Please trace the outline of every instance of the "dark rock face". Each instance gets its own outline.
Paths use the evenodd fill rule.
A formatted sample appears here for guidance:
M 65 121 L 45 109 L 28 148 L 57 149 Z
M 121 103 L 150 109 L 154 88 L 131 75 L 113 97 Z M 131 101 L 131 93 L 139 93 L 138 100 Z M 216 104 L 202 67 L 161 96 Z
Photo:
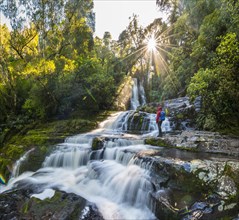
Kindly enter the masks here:
M 95 137 L 94 139 L 93 137 L 92 146 L 92 150 L 94 151 L 95 150 L 99 150 L 103 148 L 104 146 L 104 142 L 105 142 L 107 138 L 103 137 Z
M 160 148 L 158 152 L 154 151 L 144 151 L 137 154 L 136 156 L 144 162 L 153 162 L 151 167 L 152 175 L 151 180 L 154 190 L 150 195 L 149 207 L 160 220 L 169 219 L 178 219 L 191 220 L 198 216 L 196 219 L 219 219 L 226 216 L 234 217 L 237 214 L 239 206 L 238 202 L 239 196 L 239 180 L 238 176 L 239 168 L 238 162 L 230 161 L 205 160 L 195 159 L 187 160 L 162 156 L 161 152 L 164 148 Z
M 0 219 L 55 219 L 53 220 L 73 219 L 71 220 L 78 219 L 90 220 L 92 219 L 103 220 L 103 218 L 95 206 L 95 205 L 88 202 L 83 198 L 72 193 L 68 194 L 60 191 L 56 191 L 54 196 L 49 199 L 42 200 L 32 197 L 30 191 L 21 189 L 0 194 Z
M 129 116 L 127 120 L 126 131 L 130 133 L 140 134 L 148 131 L 150 122 L 149 114 L 145 112 L 137 111 L 132 111 L 132 112 Z
M 23 161 L 22 162 L 20 168 L 19 166 L 19 171 L 18 176 L 26 171 L 31 171 L 35 172 L 36 171 L 40 168 L 42 167 L 42 163 L 43 163 L 47 154 L 50 149 L 50 147 L 48 150 L 44 149 L 39 148 L 41 147 L 36 147 L 30 152 L 27 158 Z M 32 162 L 33 160 L 34 162 L 34 163 Z
M 178 98 L 164 101 L 164 103 L 149 103 L 143 106 L 138 108 L 138 111 L 142 111 L 150 113 L 156 113 L 158 105 L 163 105 L 164 109 L 166 112 L 166 118 L 167 116 L 170 122 L 170 126 L 173 131 L 178 130 L 195 130 L 196 126 L 196 124 L 195 120 L 198 112 L 200 111 L 201 107 L 201 98 L 197 97 L 194 103 L 190 103 L 189 97 L 182 97 Z
M 172 130 L 194 130 L 195 128 L 195 120 L 197 112 L 198 111 L 200 110 L 199 105 L 197 100 L 197 108 L 195 108 L 195 106 L 189 102 L 189 97 L 182 97 L 176 99 L 168 100 L 164 102 L 164 107 L 167 111 L 168 112 L 167 116 L 169 117 L 170 123 Z

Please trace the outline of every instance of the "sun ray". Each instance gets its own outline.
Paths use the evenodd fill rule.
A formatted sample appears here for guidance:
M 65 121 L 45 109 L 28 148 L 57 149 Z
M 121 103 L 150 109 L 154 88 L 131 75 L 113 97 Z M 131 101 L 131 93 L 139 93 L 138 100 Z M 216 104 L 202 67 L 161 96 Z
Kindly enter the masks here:
M 155 51 L 156 49 L 157 43 L 153 35 L 152 37 L 148 39 L 147 46 L 148 51 Z
M 147 48 L 143 47 L 139 49 L 138 49 L 132 53 L 131 53 L 122 59 L 120 60 L 122 61 L 128 58 L 141 51 L 141 50 L 147 50 L 145 49 Z M 145 52 L 146 51 L 144 51 L 144 52 Z

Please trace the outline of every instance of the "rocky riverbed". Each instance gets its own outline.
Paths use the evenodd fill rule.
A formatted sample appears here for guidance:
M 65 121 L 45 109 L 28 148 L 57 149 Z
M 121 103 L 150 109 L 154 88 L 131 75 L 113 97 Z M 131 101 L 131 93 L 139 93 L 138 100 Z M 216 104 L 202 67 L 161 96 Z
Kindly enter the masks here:
M 155 123 L 155 115 L 140 111 L 130 111 L 118 114 L 113 118 L 106 121 L 104 129 L 70 137 L 63 143 L 52 149 L 45 158 L 35 149 L 31 151 L 18 168 L 18 173 L 6 190 L 0 194 L 0 219 L 106 219 L 110 217 L 117 219 L 123 216 L 129 216 L 128 210 L 133 208 L 136 213 L 144 210 L 140 215 L 136 215 L 138 219 L 146 216 L 151 219 L 168 220 L 231 219 L 235 220 L 239 218 L 239 180 L 238 176 L 239 170 L 239 138 L 223 135 L 215 132 L 197 131 L 193 125 L 193 117 L 187 126 L 185 126 L 185 115 L 195 114 L 195 107 L 190 105 L 187 99 L 180 99 L 177 105 L 172 103 L 167 105 L 171 113 L 164 128 L 164 134 L 162 138 L 157 137 L 157 127 Z M 101 204 L 106 201 L 110 200 L 111 208 L 104 211 L 106 206 Z M 154 214 L 148 213 L 147 208 Z M 178 126 L 182 130 L 176 130 Z M 52 195 L 46 198 L 46 194 Z M 115 213 L 112 209 L 116 208 Z
M 226 135 L 220 135 L 220 134 L 216 132 L 212 132 L 200 131 L 194 130 L 196 131 L 176 131 L 169 133 L 167 133 L 163 136 L 162 140 L 163 140 L 169 145 L 173 147 L 199 152 L 204 152 L 216 154 L 231 155 L 237 157 L 239 157 L 239 138 Z

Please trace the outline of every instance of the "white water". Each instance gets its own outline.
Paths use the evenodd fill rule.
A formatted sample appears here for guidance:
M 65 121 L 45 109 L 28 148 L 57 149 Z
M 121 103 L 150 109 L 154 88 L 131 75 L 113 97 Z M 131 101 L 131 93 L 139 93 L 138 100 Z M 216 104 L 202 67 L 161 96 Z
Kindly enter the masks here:
M 131 108 L 129 109 L 134 110 L 136 110 L 138 106 L 140 106 L 139 98 L 139 94 L 138 85 L 137 78 L 133 78 L 133 86 L 132 91 L 131 104 Z
M 18 160 L 16 162 L 14 165 L 12 175 L 13 178 L 17 177 L 19 174 L 19 170 L 22 163 L 22 162 L 26 160 L 28 156 L 34 149 L 33 147 L 32 149 L 31 149 L 28 151 Z
M 138 152 L 149 149 L 151 147 L 144 144 L 139 135 L 130 135 L 122 132 L 127 115 L 131 112 L 123 112 L 112 116 L 102 124 L 100 128 L 92 132 L 67 138 L 64 143 L 58 145 L 54 151 L 45 160 L 42 168 L 35 172 L 26 172 L 11 179 L 6 187 L 2 191 L 17 187 L 19 184 L 24 185 L 35 184 L 39 186 L 40 193 L 32 195 L 41 199 L 47 198 L 46 192 L 50 191 L 53 197 L 53 189 L 57 188 L 66 192 L 71 192 L 81 196 L 96 204 L 105 219 L 156 219 L 154 215 L 147 206 L 146 204 L 150 204 L 149 197 L 149 193 L 153 191 L 153 186 L 150 180 L 150 163 L 146 163 L 135 157 Z M 95 136 L 103 136 L 110 138 L 104 144 L 104 149 L 96 151 L 91 151 L 91 145 L 92 141 Z
M 19 168 L 21 161 L 26 158 L 29 152 L 21 158 L 15 167 L 14 176 L 9 182 L 7 186 L 1 189 L 2 192 L 19 185 L 38 185 L 40 192 L 30 196 L 44 199 L 48 197 L 48 192 L 50 192 L 50 197 L 54 195 L 54 190 L 57 189 L 82 196 L 89 201 L 95 203 L 104 218 L 114 220 L 131 219 L 157 219 L 151 211 L 150 193 L 154 192 L 154 187 L 150 180 L 151 180 L 150 174 L 151 162 L 145 162 L 135 156 L 138 152 L 148 150 L 151 146 L 144 145 L 141 135 L 133 135 L 127 133 L 128 129 L 127 123 L 134 111 L 121 112 L 116 113 L 100 124 L 100 128 L 89 133 L 68 137 L 64 143 L 58 145 L 52 153 L 45 158 L 42 168 L 35 172 L 26 172 L 18 176 Z M 142 132 L 146 135 L 153 136 L 157 136 L 157 126 L 155 120 L 156 114 L 146 114 L 142 127 Z M 103 149 L 95 151 L 91 150 L 93 138 L 98 136 L 108 138 L 104 143 Z M 139 95 L 138 86 L 135 86 L 131 103 L 134 109 L 139 105 Z M 166 119 L 162 126 L 162 131 L 167 131 L 170 129 L 168 120 Z M 141 93 L 143 89 L 140 87 Z
M 140 94 L 139 92 L 141 100 L 141 105 L 145 105 L 146 103 L 146 97 L 144 88 L 142 82 L 140 82 L 139 88 Z
M 144 89 L 142 82 L 138 82 L 137 78 L 133 78 L 133 85 L 132 89 L 131 104 L 130 109 L 132 110 L 136 110 L 138 106 L 143 105 L 147 104 L 146 103 L 146 97 Z

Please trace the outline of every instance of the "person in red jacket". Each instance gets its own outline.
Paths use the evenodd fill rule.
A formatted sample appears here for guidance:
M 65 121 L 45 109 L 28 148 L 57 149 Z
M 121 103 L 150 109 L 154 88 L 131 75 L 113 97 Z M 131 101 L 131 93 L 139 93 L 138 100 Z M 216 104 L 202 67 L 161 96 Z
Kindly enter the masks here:
M 159 134 L 158 132 L 158 137 L 162 137 L 162 131 L 161 126 L 163 121 L 160 119 L 162 110 L 162 108 L 160 105 L 157 110 L 156 122 L 158 126 L 158 130 Z

